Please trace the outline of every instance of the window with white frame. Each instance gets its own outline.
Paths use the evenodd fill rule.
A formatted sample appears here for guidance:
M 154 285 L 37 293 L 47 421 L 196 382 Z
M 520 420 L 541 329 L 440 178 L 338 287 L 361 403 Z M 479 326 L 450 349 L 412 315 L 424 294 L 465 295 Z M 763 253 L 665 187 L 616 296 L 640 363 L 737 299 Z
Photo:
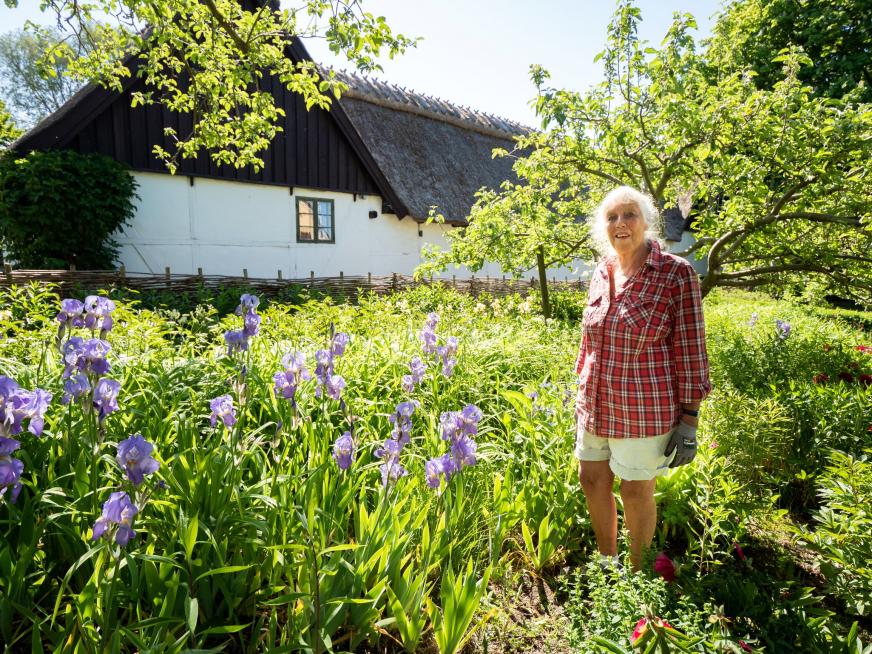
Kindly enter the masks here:
M 329 199 L 297 197 L 296 202 L 297 226 L 297 242 L 303 243 L 307 242 L 314 243 L 335 243 L 335 224 L 334 201 Z

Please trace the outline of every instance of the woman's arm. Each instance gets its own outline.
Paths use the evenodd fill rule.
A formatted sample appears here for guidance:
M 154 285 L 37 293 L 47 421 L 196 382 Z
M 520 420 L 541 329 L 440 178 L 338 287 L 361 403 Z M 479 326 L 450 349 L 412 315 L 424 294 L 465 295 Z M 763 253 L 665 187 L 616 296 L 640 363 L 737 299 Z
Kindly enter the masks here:
M 700 403 L 710 391 L 709 370 L 705 340 L 705 329 L 700 288 L 696 272 L 688 265 L 682 265 L 679 272 L 679 282 L 676 287 L 673 302 L 674 313 L 673 338 L 673 356 L 678 378 L 678 400 L 683 409 L 698 410 Z M 695 425 L 697 421 L 694 416 L 681 415 L 688 424 Z

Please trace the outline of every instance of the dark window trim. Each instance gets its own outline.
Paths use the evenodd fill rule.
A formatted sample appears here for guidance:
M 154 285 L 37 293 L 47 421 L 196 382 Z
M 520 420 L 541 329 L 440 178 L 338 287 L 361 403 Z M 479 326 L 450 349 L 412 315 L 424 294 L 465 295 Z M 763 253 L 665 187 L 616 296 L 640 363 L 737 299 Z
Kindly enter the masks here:
M 336 227 L 335 206 L 335 202 L 333 199 L 313 197 L 296 196 L 295 200 L 296 214 L 296 237 L 297 243 L 312 244 L 335 244 Z M 313 203 L 313 230 L 315 238 L 310 240 L 300 238 L 300 215 L 299 204 L 303 201 Z M 319 228 L 318 219 L 319 215 L 317 203 L 330 203 L 331 227 L 332 238 L 329 240 L 318 239 Z

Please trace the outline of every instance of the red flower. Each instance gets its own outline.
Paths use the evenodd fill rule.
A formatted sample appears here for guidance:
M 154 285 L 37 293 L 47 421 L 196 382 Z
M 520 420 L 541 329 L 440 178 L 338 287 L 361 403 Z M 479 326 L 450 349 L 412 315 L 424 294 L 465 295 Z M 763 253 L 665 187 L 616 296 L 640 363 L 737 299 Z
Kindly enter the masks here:
M 866 386 L 872 386 L 872 375 L 868 374 L 863 374 L 858 376 L 858 382 Z
M 747 644 L 744 640 L 739 640 L 739 642 L 738 643 L 742 650 L 748 652 L 752 652 L 753 650 L 751 646 Z
M 854 381 L 854 377 L 851 373 L 846 371 L 843 371 L 838 374 L 839 379 L 841 380 L 849 383 Z
M 637 623 L 631 637 L 631 641 L 633 644 L 643 636 L 647 632 L 647 628 L 648 622 L 647 618 L 643 617 Z
M 825 383 L 829 381 L 829 376 L 825 373 L 821 372 L 814 375 L 812 379 L 815 384 L 820 384 Z
M 737 543 L 734 543 L 734 546 L 736 554 L 740 560 L 744 561 L 746 560 L 746 556 L 743 551 L 742 547 Z
M 676 571 L 673 561 L 662 552 L 656 556 L 653 566 L 654 570 L 664 578 L 668 582 L 674 582 Z
M 872 355 L 872 346 L 859 345 L 855 347 L 855 349 L 862 353 L 868 354 Z

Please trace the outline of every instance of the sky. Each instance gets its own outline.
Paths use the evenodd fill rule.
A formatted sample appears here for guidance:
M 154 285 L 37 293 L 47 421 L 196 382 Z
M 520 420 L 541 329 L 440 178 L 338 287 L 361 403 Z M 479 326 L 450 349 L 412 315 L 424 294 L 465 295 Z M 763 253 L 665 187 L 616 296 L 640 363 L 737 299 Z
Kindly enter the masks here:
M 378 76 L 386 81 L 454 103 L 501 116 L 531 126 L 537 125 L 530 101 L 535 97 L 535 88 L 529 78 L 529 65 L 538 63 L 551 73 L 551 86 L 582 91 L 602 79 L 602 63 L 593 63 L 594 56 L 604 48 L 607 25 L 615 6 L 612 0 L 541 0 L 521 2 L 517 0 L 363 0 L 361 4 L 365 11 L 385 17 L 393 30 L 421 40 L 416 47 L 395 59 L 382 61 L 384 72 Z M 696 17 L 699 28 L 695 35 L 698 40 L 710 34 L 713 15 L 721 8 L 722 0 L 636 0 L 642 14 L 640 36 L 654 45 L 659 44 L 672 20 L 673 11 L 688 11 Z M 19 0 L 20 7 L 12 9 L 0 4 L 0 33 L 22 27 L 27 19 L 42 24 L 52 22 L 48 16 L 40 13 L 38 0 Z M 349 70 L 348 63 L 334 57 L 322 40 L 309 40 L 307 46 L 314 59 L 326 64 Z

